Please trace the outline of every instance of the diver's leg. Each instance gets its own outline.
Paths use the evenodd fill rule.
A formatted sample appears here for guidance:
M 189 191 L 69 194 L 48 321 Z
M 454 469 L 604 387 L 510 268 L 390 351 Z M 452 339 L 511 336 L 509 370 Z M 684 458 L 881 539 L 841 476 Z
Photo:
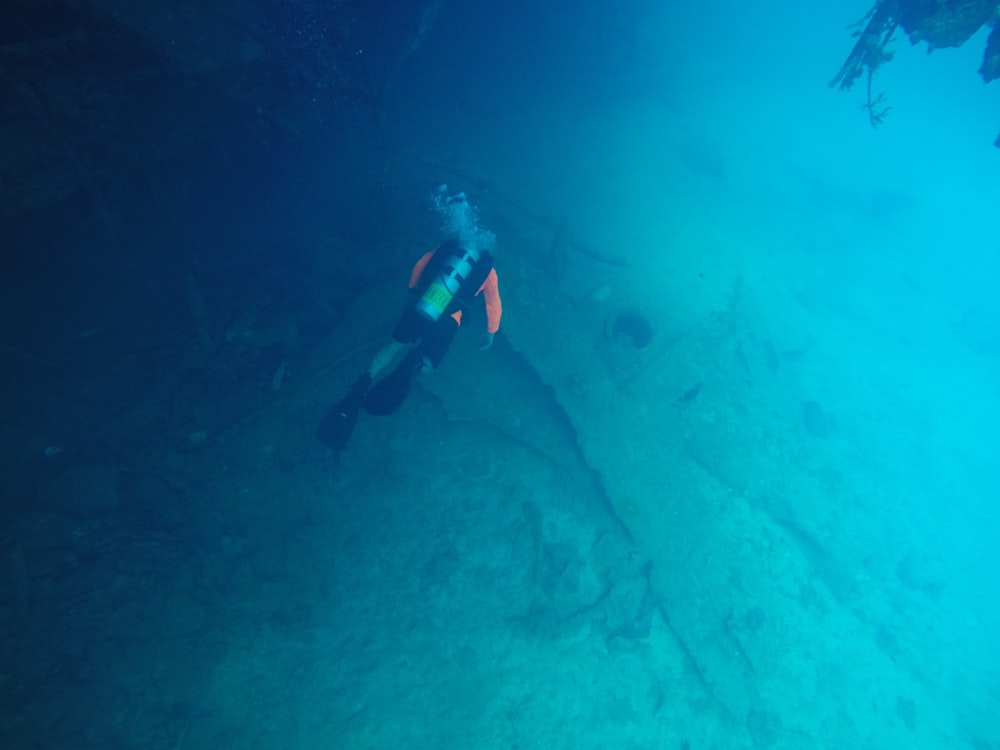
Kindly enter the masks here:
M 427 321 L 412 309 L 408 308 L 403 314 L 394 328 L 391 341 L 377 353 L 369 368 L 368 373 L 373 380 L 386 373 L 396 362 L 400 354 L 404 349 L 420 340 L 425 333 Z
M 428 372 L 437 369 L 455 337 L 459 326 L 457 321 L 450 316 L 442 316 L 423 339 L 420 346 L 420 351 L 423 356 L 423 371 Z
M 393 339 L 378 352 L 372 362 L 368 370 L 368 374 L 372 380 L 376 379 L 390 367 L 394 362 L 399 354 L 408 344 L 404 342 L 400 342 Z

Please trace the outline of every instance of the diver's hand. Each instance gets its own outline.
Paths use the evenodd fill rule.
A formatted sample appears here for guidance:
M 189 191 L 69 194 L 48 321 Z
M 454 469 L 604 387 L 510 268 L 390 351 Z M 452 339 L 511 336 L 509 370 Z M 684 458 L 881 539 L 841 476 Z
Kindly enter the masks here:
M 480 350 L 484 351 L 489 349 L 492 347 L 495 335 L 494 333 L 485 333 L 480 342 Z

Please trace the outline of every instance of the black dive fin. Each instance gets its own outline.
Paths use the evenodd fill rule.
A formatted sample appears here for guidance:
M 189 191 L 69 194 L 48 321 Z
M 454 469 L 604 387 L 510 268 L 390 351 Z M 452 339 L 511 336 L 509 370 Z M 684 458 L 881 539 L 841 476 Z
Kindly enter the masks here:
M 333 451 L 340 451 L 345 447 L 353 432 L 361 406 L 371 383 L 371 377 L 367 374 L 363 374 L 356 382 L 349 393 L 330 409 L 318 427 L 316 434 L 317 438 L 327 447 Z
M 389 375 L 374 384 L 365 397 L 363 403 L 365 410 L 370 414 L 377 416 L 385 416 L 394 413 L 405 401 L 410 391 L 411 385 L 416 374 L 422 368 L 423 362 L 422 354 L 415 348 L 403 360 Z

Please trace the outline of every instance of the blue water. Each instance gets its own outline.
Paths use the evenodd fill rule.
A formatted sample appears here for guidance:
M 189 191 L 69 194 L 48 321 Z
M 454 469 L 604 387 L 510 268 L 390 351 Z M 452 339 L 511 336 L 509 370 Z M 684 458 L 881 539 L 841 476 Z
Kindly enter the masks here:
M 958 48 L 928 51 L 899 32 L 871 85 L 882 123 L 870 125 L 864 76 L 847 92 L 828 86 L 855 43 L 850 31 L 867 4 L 675 7 L 660 3 L 279 2 L 121 6 L 106 0 L 44 10 L 18 0 L 1 23 L 4 103 L 3 203 L 0 466 L 4 478 L 0 607 L 0 747 L 27 748 L 574 748 L 1000 748 L 997 423 L 1000 418 L 1000 304 L 997 300 L 998 92 L 978 76 L 989 27 Z M 494 254 L 504 317 L 487 350 L 482 295 L 474 299 L 440 368 L 418 376 L 398 411 L 386 417 L 360 412 L 346 448 L 331 451 L 316 439 L 317 426 L 389 340 L 404 309 L 412 264 L 452 234 Z

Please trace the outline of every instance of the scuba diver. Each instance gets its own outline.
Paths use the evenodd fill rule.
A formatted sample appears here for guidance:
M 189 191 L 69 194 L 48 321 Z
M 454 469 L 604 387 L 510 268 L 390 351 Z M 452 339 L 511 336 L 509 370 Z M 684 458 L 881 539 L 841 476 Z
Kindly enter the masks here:
M 449 196 L 445 184 L 434 189 L 433 206 L 444 219 L 444 229 L 449 239 L 420 258 L 412 269 L 409 285 L 412 298 L 394 329 L 391 340 L 376 355 L 367 371 L 360 376 L 346 396 L 331 408 L 317 430 L 318 440 L 335 452 L 342 450 L 350 439 L 361 407 L 370 414 L 382 416 L 394 413 L 406 399 L 415 376 L 423 371 L 437 369 L 461 325 L 463 313 L 480 294 L 485 304 L 488 325 L 479 349 L 489 350 L 500 325 L 502 306 L 491 250 L 496 245 L 493 233 L 479 228 L 477 212 L 469 203 L 464 192 Z M 395 368 L 383 375 L 398 360 Z

